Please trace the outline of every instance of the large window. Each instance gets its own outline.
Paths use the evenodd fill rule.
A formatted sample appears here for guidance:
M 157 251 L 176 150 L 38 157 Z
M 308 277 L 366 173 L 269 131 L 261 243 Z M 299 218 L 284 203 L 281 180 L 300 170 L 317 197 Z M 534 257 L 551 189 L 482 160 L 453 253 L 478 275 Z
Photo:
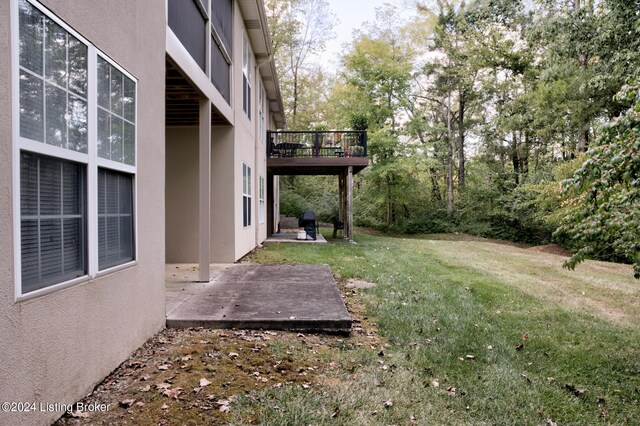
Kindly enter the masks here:
M 264 110 L 265 112 L 264 103 L 265 98 L 264 93 L 264 88 L 261 80 L 259 80 L 259 88 L 258 86 L 259 92 L 258 108 L 259 130 L 259 138 L 264 145 L 266 138 L 266 134 L 265 117 Z
M 14 134 L 15 197 L 16 223 L 16 274 L 19 296 L 86 276 L 94 276 L 100 271 L 135 259 L 134 230 L 134 186 L 136 170 L 136 82 L 131 76 L 104 56 L 92 45 L 34 0 L 12 0 L 16 6 L 12 22 L 20 37 L 13 42 L 19 54 L 14 67 L 14 118 L 17 130 Z
M 265 219 L 265 180 L 263 176 L 260 176 L 259 181 L 259 222 L 260 224 L 264 223 Z
M 245 33 L 243 33 L 243 65 L 242 69 L 243 73 L 243 110 L 247 115 L 250 120 L 251 118 L 251 57 L 252 55 L 249 47 L 249 43 L 247 37 Z
M 251 168 L 244 163 L 243 164 L 243 198 L 243 227 L 247 227 L 251 226 L 251 203 L 252 199 L 251 192 Z

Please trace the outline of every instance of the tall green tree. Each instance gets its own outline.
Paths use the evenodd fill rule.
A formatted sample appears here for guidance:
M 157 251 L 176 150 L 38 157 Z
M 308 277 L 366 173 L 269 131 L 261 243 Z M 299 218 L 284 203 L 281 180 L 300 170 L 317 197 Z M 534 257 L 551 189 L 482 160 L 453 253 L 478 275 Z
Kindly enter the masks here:
M 565 265 L 572 269 L 586 258 L 594 257 L 598 258 L 606 257 L 631 261 L 634 266 L 634 276 L 640 280 L 640 158 L 638 154 L 640 148 L 640 85 L 637 81 L 633 84 L 625 87 L 616 98 L 623 102 L 631 102 L 631 107 L 619 116 L 602 126 L 598 145 L 587 152 L 588 158 L 572 177 L 564 182 L 564 191 L 571 197 L 566 203 L 568 211 L 563 218 L 563 223 L 556 232 L 557 236 L 570 240 L 577 250 Z

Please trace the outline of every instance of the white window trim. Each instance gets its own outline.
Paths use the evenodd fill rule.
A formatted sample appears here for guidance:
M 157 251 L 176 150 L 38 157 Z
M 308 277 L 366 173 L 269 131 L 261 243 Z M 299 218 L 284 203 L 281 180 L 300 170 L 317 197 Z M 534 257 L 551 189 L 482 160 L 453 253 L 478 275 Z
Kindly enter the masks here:
M 260 77 L 258 80 L 258 89 L 259 93 L 258 108 L 258 117 L 259 125 L 258 123 L 259 133 L 259 138 L 263 145 L 266 143 L 266 129 L 265 116 L 264 112 L 265 110 L 264 106 L 265 94 L 264 85 Z
M 258 206 L 259 224 L 264 224 L 265 220 L 266 212 L 265 191 L 266 193 L 265 184 L 265 178 L 261 175 L 259 178 L 259 185 L 258 192 L 259 190 L 258 199 Z
M 251 167 L 246 163 L 242 161 L 242 209 L 243 225 L 243 229 L 247 229 L 252 227 L 253 223 L 252 217 L 253 213 L 252 208 L 250 208 L 248 219 L 248 225 L 244 225 L 245 206 L 245 202 L 244 198 L 248 196 L 249 202 L 248 200 L 249 207 L 253 201 L 253 197 L 251 193 Z M 245 182 L 247 182 L 249 191 L 245 192 L 246 187 Z M 245 176 L 245 169 L 248 172 Z
M 243 106 L 246 99 L 247 105 L 247 109 L 248 110 L 244 111 L 245 115 L 250 122 L 253 118 L 253 114 L 250 112 L 253 106 L 251 102 L 251 98 L 252 94 L 250 92 L 253 87 L 251 79 L 252 79 L 252 60 L 253 54 L 249 40 L 246 30 L 243 29 L 242 60 L 242 74 L 246 77 L 248 86 L 249 88 L 249 92 L 245 98 L 244 87 L 242 94 L 243 102 Z M 246 53 L 247 63 L 244 62 Z
M 12 101 L 11 105 L 12 123 L 12 178 L 14 273 L 14 302 L 28 300 L 85 282 L 100 276 L 136 265 L 139 255 L 137 201 L 138 127 L 138 80 L 63 21 L 48 9 L 35 0 L 25 0 L 31 5 L 87 46 L 87 116 L 88 142 L 86 154 L 27 139 L 20 136 L 20 109 L 19 26 L 19 0 L 10 0 L 11 68 L 11 85 Z M 76 278 L 22 294 L 20 170 L 20 155 L 22 150 L 83 164 L 86 168 L 87 190 L 87 204 L 86 208 L 87 222 L 87 274 Z M 97 158 L 97 59 L 98 55 L 115 67 L 135 83 L 135 167 L 113 161 Z M 100 271 L 98 265 L 98 171 L 100 167 L 133 174 L 133 204 L 134 260 Z

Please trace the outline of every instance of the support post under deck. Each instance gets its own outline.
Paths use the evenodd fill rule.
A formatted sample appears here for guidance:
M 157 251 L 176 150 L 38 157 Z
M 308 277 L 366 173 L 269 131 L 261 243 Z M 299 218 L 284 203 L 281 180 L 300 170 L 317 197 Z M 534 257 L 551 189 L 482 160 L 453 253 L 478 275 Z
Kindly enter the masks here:
M 348 223 L 348 227 L 347 236 L 349 242 L 353 242 L 353 166 L 348 166 L 346 187 L 347 185 L 347 219 L 344 224 Z
M 206 99 L 200 101 L 199 106 L 199 273 L 198 282 L 208 282 L 210 278 L 211 238 L 211 104 L 210 100 Z

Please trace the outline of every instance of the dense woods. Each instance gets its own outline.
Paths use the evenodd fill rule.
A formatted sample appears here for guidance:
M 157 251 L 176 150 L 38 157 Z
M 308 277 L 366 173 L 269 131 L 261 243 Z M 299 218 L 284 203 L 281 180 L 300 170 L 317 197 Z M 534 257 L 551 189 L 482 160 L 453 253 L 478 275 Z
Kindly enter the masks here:
M 344 51 L 340 68 L 335 71 L 323 65 L 322 52 L 336 19 L 324 0 L 270 0 L 267 4 L 289 129 L 368 129 L 370 166 L 356 177 L 355 223 L 398 233 L 466 232 L 483 236 L 537 244 L 556 242 L 576 253 L 566 265 L 572 267 L 587 257 L 635 263 L 636 278 L 640 276 L 640 162 L 638 158 L 640 123 L 638 72 L 640 65 L 640 0 L 535 0 L 415 1 L 378 8 L 375 21 L 364 24 Z M 282 178 L 281 213 L 295 215 L 312 208 L 326 220 L 337 213 L 337 179 L 322 177 Z

